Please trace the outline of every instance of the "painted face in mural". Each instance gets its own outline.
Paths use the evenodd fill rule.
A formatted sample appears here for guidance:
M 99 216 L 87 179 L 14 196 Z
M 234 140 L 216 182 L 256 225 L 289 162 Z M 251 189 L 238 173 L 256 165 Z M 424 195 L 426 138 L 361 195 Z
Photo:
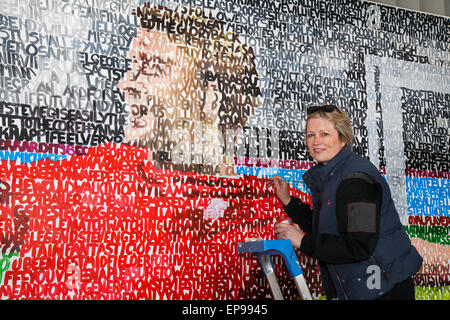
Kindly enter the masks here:
M 168 37 L 167 33 L 140 28 L 136 37 L 133 41 L 130 49 L 129 56 L 132 60 L 132 68 L 119 83 L 118 87 L 124 91 L 130 114 L 129 124 L 125 129 L 125 137 L 126 143 L 149 148 L 153 151 L 171 153 L 170 161 L 189 163 L 221 163 L 222 151 L 218 126 L 218 106 L 213 102 L 221 99 L 221 95 L 212 81 L 205 87 L 200 87 L 195 72 L 195 60 L 183 51 L 183 45 L 176 44 Z
M 177 55 L 176 46 L 170 42 L 166 33 L 148 30 L 140 28 L 131 45 L 129 56 L 132 60 L 132 68 L 119 83 L 118 87 L 124 91 L 130 114 L 129 126 L 125 127 L 125 138 L 128 143 L 146 146 L 163 134 L 159 129 L 158 121 L 165 117 L 174 118 L 176 114 L 175 109 L 175 99 L 169 99 L 179 84 L 181 76 L 187 76 L 187 72 L 181 68 L 179 61 L 181 57 Z
M 124 91 L 130 117 L 128 125 L 125 129 L 125 143 L 150 149 L 149 157 L 156 166 L 171 169 L 174 164 L 178 166 L 176 170 L 189 170 L 190 164 L 212 167 L 215 172 L 220 165 L 220 172 L 226 167 L 234 168 L 234 154 L 239 133 L 260 102 L 259 97 L 261 93 L 258 84 L 258 77 L 253 49 L 240 41 L 238 35 L 228 31 L 220 21 L 204 15 L 201 10 L 185 10 L 173 11 L 163 7 L 149 9 L 145 7 L 136 13 L 142 17 L 141 23 L 143 27 L 138 29 L 137 35 L 131 45 L 129 55 L 132 61 L 131 70 L 126 74 L 117 86 Z M 168 20 L 167 24 L 159 25 L 161 16 Z
M 306 137 L 307 147 L 313 159 L 324 164 L 325 164 L 335 156 L 341 150 L 345 143 L 340 140 L 338 132 L 330 120 L 322 118 L 313 118 L 308 120 L 307 124 Z

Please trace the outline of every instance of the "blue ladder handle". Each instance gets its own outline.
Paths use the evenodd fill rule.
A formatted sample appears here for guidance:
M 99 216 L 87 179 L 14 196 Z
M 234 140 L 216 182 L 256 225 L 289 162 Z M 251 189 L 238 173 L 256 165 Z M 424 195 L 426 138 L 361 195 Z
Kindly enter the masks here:
M 286 239 L 287 240 L 266 240 L 252 241 L 242 242 L 238 243 L 238 252 L 242 253 L 249 252 L 256 254 L 257 258 L 262 266 L 261 255 L 270 255 L 270 261 L 273 269 L 272 255 L 281 255 L 285 261 L 290 274 L 294 278 L 304 273 L 300 265 L 296 254 L 291 243 L 291 241 Z

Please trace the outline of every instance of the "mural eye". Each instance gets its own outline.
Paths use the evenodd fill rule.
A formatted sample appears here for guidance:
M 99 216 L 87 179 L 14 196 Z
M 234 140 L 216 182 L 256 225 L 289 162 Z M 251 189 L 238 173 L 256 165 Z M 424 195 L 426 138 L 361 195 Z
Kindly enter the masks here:
M 140 91 L 135 88 L 131 87 L 127 87 L 126 90 L 127 92 L 132 93 L 139 93 Z

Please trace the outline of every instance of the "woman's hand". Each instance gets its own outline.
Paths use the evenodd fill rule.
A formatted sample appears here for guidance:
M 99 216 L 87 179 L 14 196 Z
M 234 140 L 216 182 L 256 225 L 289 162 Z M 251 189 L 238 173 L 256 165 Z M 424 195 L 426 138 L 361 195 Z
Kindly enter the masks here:
M 275 235 L 277 239 L 289 239 L 294 247 L 295 248 L 300 248 L 302 240 L 304 236 L 304 233 L 298 225 L 296 224 L 279 223 L 275 225 L 274 230 Z
M 286 181 L 282 178 L 278 176 L 277 176 L 270 178 L 270 185 L 274 187 L 277 196 L 283 204 L 283 205 L 287 205 L 290 202 L 291 198 L 289 194 L 289 187 Z

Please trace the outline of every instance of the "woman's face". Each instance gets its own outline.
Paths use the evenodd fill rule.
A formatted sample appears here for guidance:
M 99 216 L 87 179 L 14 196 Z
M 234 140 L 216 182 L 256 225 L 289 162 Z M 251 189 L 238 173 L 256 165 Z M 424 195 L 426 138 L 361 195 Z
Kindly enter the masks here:
M 306 139 L 307 147 L 313 159 L 324 164 L 324 165 L 336 155 L 342 148 L 345 144 L 344 142 L 340 141 L 338 132 L 331 121 L 324 118 L 313 118 L 307 121 Z

